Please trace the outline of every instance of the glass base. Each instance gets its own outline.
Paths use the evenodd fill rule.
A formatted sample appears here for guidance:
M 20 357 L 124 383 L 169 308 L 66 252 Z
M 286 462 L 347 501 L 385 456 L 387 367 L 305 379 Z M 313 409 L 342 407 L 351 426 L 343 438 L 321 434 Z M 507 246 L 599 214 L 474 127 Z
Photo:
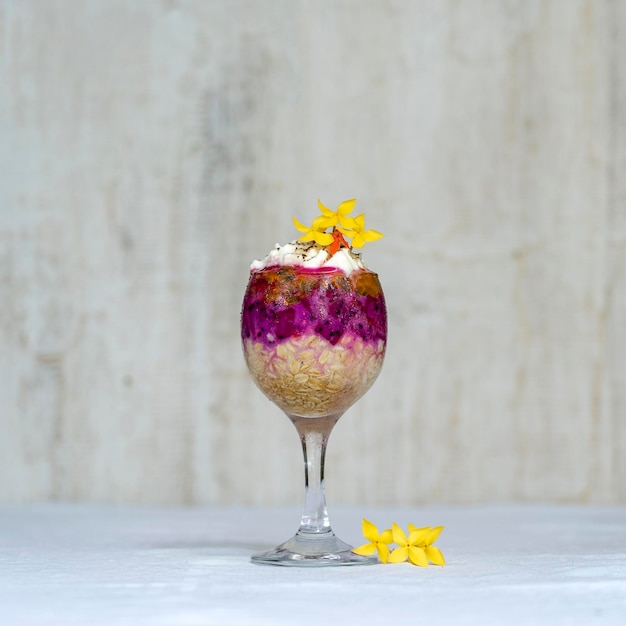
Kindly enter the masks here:
M 288 541 L 269 551 L 252 555 L 251 562 L 260 564 L 305 567 L 314 567 L 352 565 L 369 565 L 378 563 L 377 555 L 367 556 L 362 556 L 352 552 L 352 547 L 339 539 L 332 532 L 320 535 L 315 533 L 308 534 L 298 533 Z

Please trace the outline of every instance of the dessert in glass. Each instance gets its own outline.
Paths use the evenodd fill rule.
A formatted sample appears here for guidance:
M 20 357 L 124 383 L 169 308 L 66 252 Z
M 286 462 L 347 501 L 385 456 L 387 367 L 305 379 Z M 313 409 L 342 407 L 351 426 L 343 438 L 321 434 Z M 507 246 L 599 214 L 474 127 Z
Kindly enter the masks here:
M 300 239 L 273 249 L 264 260 L 253 262 L 242 307 L 241 330 L 243 351 L 248 368 L 255 383 L 268 398 L 284 411 L 297 429 L 304 453 L 305 481 L 305 502 L 299 529 L 292 538 L 270 551 L 252 556 L 252 562 L 269 564 L 309 566 L 366 564 L 378 562 L 376 557 L 354 554 L 351 546 L 337 538 L 331 528 L 324 495 L 324 461 L 327 441 L 333 427 L 344 412 L 368 390 L 380 372 L 385 354 L 387 327 L 385 300 L 377 275 L 365 267 L 359 255 L 352 250 L 383 236 L 375 230 L 365 230 L 363 214 L 355 218 L 347 217 L 354 207 L 355 199 L 340 204 L 335 212 L 318 203 L 322 212 L 309 229 L 294 218 L 295 226 L 304 233 Z

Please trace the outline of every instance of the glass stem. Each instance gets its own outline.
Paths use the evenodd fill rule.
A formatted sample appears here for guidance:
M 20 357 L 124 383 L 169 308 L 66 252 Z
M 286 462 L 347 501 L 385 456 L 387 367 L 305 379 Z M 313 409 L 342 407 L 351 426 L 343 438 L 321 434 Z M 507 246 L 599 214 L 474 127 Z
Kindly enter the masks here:
M 324 477 L 324 466 L 327 442 L 331 431 L 338 418 L 333 416 L 332 418 L 303 418 L 294 422 L 300 436 L 303 450 L 305 475 L 305 493 L 304 508 L 298 533 L 299 535 L 324 534 L 332 534 L 325 498 Z

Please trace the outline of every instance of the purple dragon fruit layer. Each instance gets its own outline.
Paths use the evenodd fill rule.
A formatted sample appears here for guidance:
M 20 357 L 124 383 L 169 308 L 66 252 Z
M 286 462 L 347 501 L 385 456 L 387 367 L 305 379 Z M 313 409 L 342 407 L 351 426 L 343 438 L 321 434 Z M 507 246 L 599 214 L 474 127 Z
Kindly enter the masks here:
M 387 320 L 385 300 L 376 275 L 366 271 L 355 277 L 348 277 L 340 271 L 332 273 L 287 269 L 265 270 L 252 273 L 243 303 L 241 326 L 242 338 L 265 343 L 269 345 L 282 342 L 289 338 L 314 332 L 334 345 L 347 332 L 368 341 L 386 340 Z

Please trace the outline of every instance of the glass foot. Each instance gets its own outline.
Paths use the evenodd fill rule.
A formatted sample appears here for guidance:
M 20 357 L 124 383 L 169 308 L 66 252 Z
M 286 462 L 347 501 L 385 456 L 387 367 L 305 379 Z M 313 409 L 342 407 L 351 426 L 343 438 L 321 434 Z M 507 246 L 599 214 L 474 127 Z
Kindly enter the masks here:
M 352 547 L 339 539 L 332 532 L 327 534 L 306 534 L 298 533 L 288 541 L 269 551 L 252 555 L 251 561 L 260 564 L 308 567 L 315 567 L 349 565 L 369 565 L 378 563 L 377 555 L 367 556 L 356 555 L 352 551 Z

